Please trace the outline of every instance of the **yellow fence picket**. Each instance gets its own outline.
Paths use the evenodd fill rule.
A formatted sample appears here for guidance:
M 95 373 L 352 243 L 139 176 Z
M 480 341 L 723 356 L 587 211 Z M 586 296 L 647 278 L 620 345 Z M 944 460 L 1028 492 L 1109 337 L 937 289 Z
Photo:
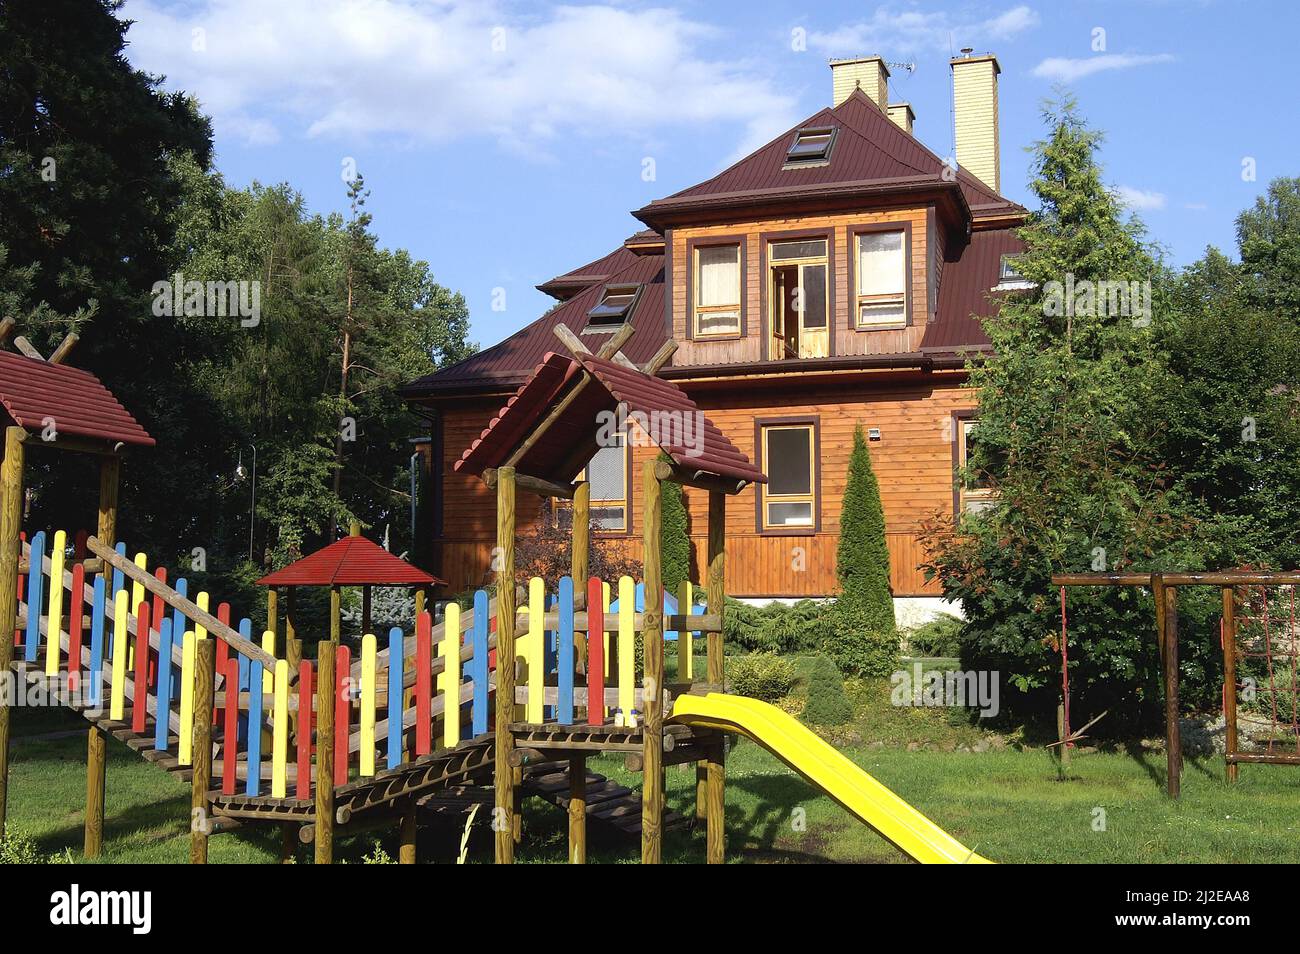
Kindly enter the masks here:
M 123 588 L 114 595 L 114 621 L 111 689 L 110 718 L 114 720 L 122 720 L 124 716 L 126 674 L 129 668 L 128 609 L 128 592 Z
M 178 749 L 178 762 L 183 765 L 192 765 L 192 740 L 194 720 L 194 698 L 197 640 L 195 631 L 186 631 L 183 636 Z
M 635 684 L 635 634 L 634 627 L 635 605 L 635 584 L 630 576 L 622 576 L 619 581 L 618 644 L 618 703 L 620 724 L 631 726 L 636 725 L 633 717 Z
M 45 671 L 48 676 L 55 676 L 59 673 L 60 650 L 60 636 L 64 596 L 63 574 L 65 565 L 66 531 L 58 530 L 54 535 L 51 556 L 50 589 L 48 607 L 47 642 L 46 664 Z M 80 612 L 78 607 L 71 606 L 71 615 Z
M 280 659 L 275 663 L 274 680 L 272 774 L 272 798 L 286 798 L 287 786 L 288 734 L 289 720 L 289 668 L 287 660 Z
M 274 631 L 267 629 L 263 634 L 261 644 L 262 649 L 272 656 L 275 656 L 276 635 Z M 271 669 L 265 667 L 263 678 L 263 693 L 268 694 L 272 693 L 274 689 L 274 677 Z
M 361 691 L 360 734 L 360 776 L 371 777 L 375 775 L 376 746 L 375 740 L 376 719 L 377 643 L 375 634 L 366 634 L 362 641 Z
M 460 675 L 460 606 L 453 601 L 446 607 L 444 621 L 444 637 L 438 644 L 438 654 L 444 663 L 444 671 L 438 675 L 438 691 L 444 697 L 444 745 L 450 749 L 460 743 L 460 716 L 459 697 Z
M 530 723 L 540 723 L 544 722 L 545 656 L 545 635 L 544 628 L 545 594 L 543 579 L 534 576 L 529 583 L 529 600 L 527 653 L 526 657 L 528 693 L 525 720 Z
M 678 650 L 678 680 L 693 680 L 693 669 L 694 635 L 692 630 L 679 630 L 677 646 Z M 683 580 L 679 586 L 678 601 L 678 614 L 687 615 L 692 614 L 693 596 L 693 584 L 687 580 Z

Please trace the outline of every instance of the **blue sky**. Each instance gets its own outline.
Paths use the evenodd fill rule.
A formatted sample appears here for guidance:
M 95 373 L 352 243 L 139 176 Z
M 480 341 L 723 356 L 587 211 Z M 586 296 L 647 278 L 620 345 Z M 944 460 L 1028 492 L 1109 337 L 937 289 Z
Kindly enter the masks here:
M 346 209 L 343 164 L 351 158 L 366 178 L 379 239 L 429 262 L 438 281 L 466 294 L 475 339 L 486 347 L 535 318 L 551 301 L 532 286 L 608 252 L 640 226 L 628 211 L 700 181 L 831 101 L 828 57 L 873 54 L 916 67 L 892 72 L 890 100 L 912 103 L 918 137 L 943 157 L 952 154 L 950 53 L 966 46 L 999 56 L 1003 193 L 1026 203 L 1027 146 L 1041 135 L 1040 103 L 1062 81 L 1076 95 L 1088 120 L 1107 134 L 1103 154 L 1107 180 L 1127 197 L 1175 263 L 1188 264 L 1209 244 L 1233 248 L 1233 218 L 1279 175 L 1300 175 L 1300 128 L 1293 65 L 1300 6 L 1290 0 L 1125 0 L 851 3 L 742 2 L 555 5 L 467 0 L 127 0 L 132 63 L 168 77 L 167 87 L 194 92 L 214 119 L 218 167 L 232 185 L 289 181 L 317 212 Z M 1254 161 L 1255 181 L 1242 177 L 1246 161 Z

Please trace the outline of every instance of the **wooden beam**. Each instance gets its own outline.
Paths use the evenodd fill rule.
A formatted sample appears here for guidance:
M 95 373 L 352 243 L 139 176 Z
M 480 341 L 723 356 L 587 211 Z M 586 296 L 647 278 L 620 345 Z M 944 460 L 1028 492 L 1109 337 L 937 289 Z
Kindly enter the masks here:
M 6 317 L 0 320 L 0 347 L 6 344 L 16 327 L 16 322 L 14 318 L 10 317 Z
M 575 333 L 565 325 L 561 323 L 554 326 L 552 330 L 554 334 L 569 350 L 575 356 L 592 354 L 591 352 Z
M 408 799 L 402 810 L 400 826 L 399 864 L 406 865 L 415 865 L 417 858 L 416 842 L 417 836 L 417 809 L 414 797 Z
M 515 481 L 518 488 L 532 492 L 539 496 L 566 499 L 572 499 L 576 490 L 573 485 L 566 486 L 529 475 L 516 473 Z M 489 489 L 496 489 L 498 477 L 496 468 L 486 468 L 483 472 L 482 477 L 485 484 Z
M 665 460 L 657 460 L 655 463 L 657 476 L 663 481 L 671 481 L 681 485 L 712 492 L 716 491 L 729 495 L 739 494 L 748 485 L 749 481 L 725 477 Z
M 630 324 L 625 323 L 617 330 L 609 340 L 604 343 L 597 353 L 597 357 L 612 360 L 620 351 L 623 345 L 631 339 L 635 332 L 635 328 Z
M 646 598 L 643 616 L 644 687 L 645 695 L 642 706 L 644 722 L 644 763 L 641 838 L 642 864 L 659 864 L 662 860 L 662 818 L 664 795 L 663 756 L 663 707 L 659 696 L 663 686 L 664 642 L 662 603 L 662 550 L 661 541 L 662 489 L 654 461 L 646 461 L 643 466 L 643 575 Z
M 193 766 L 191 785 L 191 864 L 206 864 L 208 859 L 209 811 L 208 797 L 211 779 L 212 748 L 211 737 L 216 651 L 215 639 L 197 640 L 195 671 L 193 738 L 192 750 Z
M 536 443 L 564 413 L 591 382 L 591 375 L 584 370 L 579 379 L 546 416 L 514 451 L 506 461 L 506 466 L 516 467 Z
M 108 564 L 124 573 L 128 578 L 143 585 L 146 590 L 160 597 L 166 603 L 226 642 L 231 648 L 249 658 L 262 662 L 264 666 L 273 672 L 277 657 L 262 649 L 260 645 L 244 638 L 236 631 L 176 592 L 130 560 L 114 551 L 94 535 L 87 539 L 87 548 L 98 555 Z
M 45 360 L 43 356 L 30 342 L 25 336 L 18 335 L 13 339 L 15 347 L 26 357 L 41 361 Z
M 569 792 L 568 819 L 569 863 L 574 864 L 585 864 L 587 860 L 586 817 L 586 757 L 581 755 L 575 755 L 569 759 Z
M 725 859 L 725 746 L 720 735 L 713 745 L 710 758 L 705 762 L 705 808 L 707 835 L 706 857 L 709 864 L 722 864 Z M 726 560 L 725 496 L 719 491 L 709 493 L 707 540 L 707 611 L 724 621 Z M 707 650 L 707 677 L 710 683 L 720 685 L 725 684 L 725 663 L 723 641 L 724 626 L 720 625 L 717 629 L 706 634 Z
M 87 859 L 99 858 L 102 852 L 106 785 L 106 732 L 92 724 L 87 735 L 87 755 L 86 806 L 84 820 L 84 854 Z M 101 460 L 96 536 L 110 547 L 115 545 L 121 468 L 121 459 L 116 456 L 105 456 Z M 109 586 L 109 570 L 101 558 L 98 572 L 104 577 L 105 587 Z
M 1177 587 L 1164 586 L 1165 607 L 1164 618 L 1165 636 L 1164 640 L 1167 768 L 1167 784 L 1169 796 L 1174 799 L 1180 798 L 1182 759 L 1178 710 L 1179 700 L 1179 673 Z
M 493 822 L 495 837 L 495 861 L 500 864 L 514 863 L 514 798 L 513 771 L 509 761 L 514 739 L 509 727 L 513 720 L 515 677 L 515 638 L 513 626 L 500 625 L 497 636 L 497 689 L 495 711 L 495 808 Z M 515 470 L 511 465 L 498 469 L 497 506 L 497 558 L 499 567 L 497 578 L 497 619 L 505 621 L 514 620 L 516 615 L 515 588 L 515 535 L 516 531 Z
M 64 363 L 79 341 L 79 335 L 75 332 L 70 332 L 56 348 L 49 359 L 49 363 L 54 364 L 60 364 Z
M 1235 589 L 1225 585 L 1222 589 L 1222 645 L 1224 661 L 1223 691 L 1225 726 L 1225 742 L 1226 776 L 1229 783 L 1238 782 L 1238 769 L 1233 759 L 1238 747 L 1237 700 L 1238 688 L 1236 682 L 1237 633 Z
M 14 649 L 17 596 L 18 565 L 21 553 L 20 535 L 24 493 L 25 431 L 16 425 L 4 430 L 4 457 L 0 465 L 0 678 L 10 678 Z M 10 724 L 10 692 L 0 693 L 0 841 L 4 836 L 4 824 L 6 819 Z
M 661 368 L 672 358 L 679 346 L 675 339 L 668 339 L 641 369 L 645 374 L 656 375 Z
M 336 643 L 323 640 L 318 647 L 317 686 L 317 739 L 326 742 L 317 746 L 315 798 L 314 864 L 333 864 L 334 807 L 334 746 L 332 742 L 335 732 Z

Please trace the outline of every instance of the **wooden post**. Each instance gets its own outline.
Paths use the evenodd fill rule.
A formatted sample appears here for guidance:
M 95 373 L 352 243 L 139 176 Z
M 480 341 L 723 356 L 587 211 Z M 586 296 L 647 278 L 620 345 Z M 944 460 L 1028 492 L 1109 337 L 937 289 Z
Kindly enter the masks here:
M 335 669 L 336 643 L 323 641 L 319 644 L 316 687 L 317 731 L 317 758 L 316 763 L 314 860 L 316 864 L 332 864 L 333 855 L 334 807 L 334 751 L 336 682 Z
M 414 596 L 414 610 L 417 618 L 426 610 L 427 600 L 425 587 L 419 586 L 414 589 L 413 598 Z
M 341 640 L 341 590 L 339 586 L 333 584 L 330 589 L 330 641 L 337 646 Z
M 643 721 L 644 758 L 642 810 L 642 864 L 659 864 L 662 859 L 661 825 L 664 795 L 663 757 L 663 710 L 662 705 L 664 654 L 662 562 L 661 533 L 662 489 L 653 460 L 643 464 L 643 551 L 645 604 L 643 614 Z
M 587 608 L 586 597 L 588 589 L 590 542 L 590 485 L 588 481 L 584 481 L 576 486 L 572 503 L 572 520 L 571 575 L 573 580 L 576 607 Z M 586 672 L 587 645 L 585 638 L 576 637 L 576 663 L 582 671 Z
M 216 640 L 209 638 L 197 642 L 195 672 L 193 736 L 192 753 L 191 864 L 206 864 L 208 859 L 208 839 L 213 819 L 209 818 L 208 799 L 211 777 L 212 750 L 211 735 L 215 672 Z
M 24 491 L 23 485 L 26 433 L 21 427 L 12 426 L 5 428 L 3 461 L 0 465 L 0 679 L 9 680 L 13 678 L 11 671 L 17 614 L 17 589 L 18 567 L 21 556 L 21 525 Z M 0 839 L 3 839 L 7 805 L 7 789 L 10 725 L 9 694 L 5 685 L 0 684 Z M 39 608 L 30 608 L 28 612 L 39 612 Z
M 1225 754 L 1229 760 L 1226 764 L 1227 782 L 1234 783 L 1238 780 L 1238 764 L 1230 759 L 1238 752 L 1236 661 L 1236 641 L 1235 592 L 1234 587 L 1227 585 L 1222 588 L 1222 639 L 1224 658 L 1223 704 L 1225 720 Z
M 586 756 L 578 755 L 570 757 L 569 764 L 570 797 L 568 813 L 569 860 L 573 864 L 585 864 L 587 860 L 586 819 Z
M 414 798 L 409 798 L 403 807 L 400 828 L 399 863 L 405 865 L 416 865 L 417 810 Z
M 267 617 L 266 630 L 276 634 L 277 644 L 279 641 L 279 631 L 278 590 L 274 587 L 269 587 L 267 594 Z M 283 648 L 280 653 L 284 653 Z
M 96 725 L 90 725 L 87 738 L 87 796 L 84 823 L 84 856 L 89 859 L 99 858 L 102 850 L 106 781 L 106 754 L 107 742 L 105 732 Z M 96 536 L 107 546 L 113 546 L 116 541 L 116 532 L 121 461 L 115 454 L 104 458 L 101 463 L 97 528 Z M 111 569 L 106 565 L 102 571 L 107 587 L 111 578 Z
M 1178 700 L 1179 686 L 1177 588 L 1173 586 L 1163 586 L 1165 604 L 1164 623 L 1165 628 L 1164 647 L 1164 673 L 1165 689 L 1168 793 L 1170 797 L 1176 799 L 1180 797 L 1180 778 L 1182 763 L 1181 745 L 1178 715 Z
M 1069 769 L 1070 759 L 1069 744 L 1065 741 L 1066 737 L 1064 703 L 1057 706 L 1057 719 L 1058 739 L 1061 743 L 1058 748 L 1060 778 L 1064 779 Z
M 709 491 L 708 523 L 707 612 L 721 621 L 724 615 L 725 601 L 726 554 L 725 495 L 719 491 Z M 708 864 L 722 864 L 725 857 L 725 750 L 723 737 L 718 735 L 706 764 L 707 784 L 706 805 L 707 843 L 706 855 Z M 722 625 L 718 631 L 707 633 L 707 676 L 709 683 L 721 691 L 725 683 L 725 676 Z
M 513 774 L 509 759 L 513 744 L 510 726 L 513 717 L 515 690 L 515 627 L 516 611 L 514 553 L 516 523 L 515 500 L 515 468 L 507 466 L 497 470 L 497 549 L 495 555 L 497 566 L 497 682 L 495 702 L 495 807 L 493 825 L 495 836 L 495 861 L 506 865 L 514 861 L 514 793 Z

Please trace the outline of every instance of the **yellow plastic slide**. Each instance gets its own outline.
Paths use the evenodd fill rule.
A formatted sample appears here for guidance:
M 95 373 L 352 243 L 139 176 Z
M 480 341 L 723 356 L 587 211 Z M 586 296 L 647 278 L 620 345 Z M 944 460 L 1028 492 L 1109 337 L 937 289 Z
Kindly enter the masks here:
M 926 863 L 992 863 L 968 849 L 794 718 L 770 705 L 754 699 L 719 693 L 679 696 L 674 703 L 672 722 L 744 735 L 763 746 L 917 862 Z

